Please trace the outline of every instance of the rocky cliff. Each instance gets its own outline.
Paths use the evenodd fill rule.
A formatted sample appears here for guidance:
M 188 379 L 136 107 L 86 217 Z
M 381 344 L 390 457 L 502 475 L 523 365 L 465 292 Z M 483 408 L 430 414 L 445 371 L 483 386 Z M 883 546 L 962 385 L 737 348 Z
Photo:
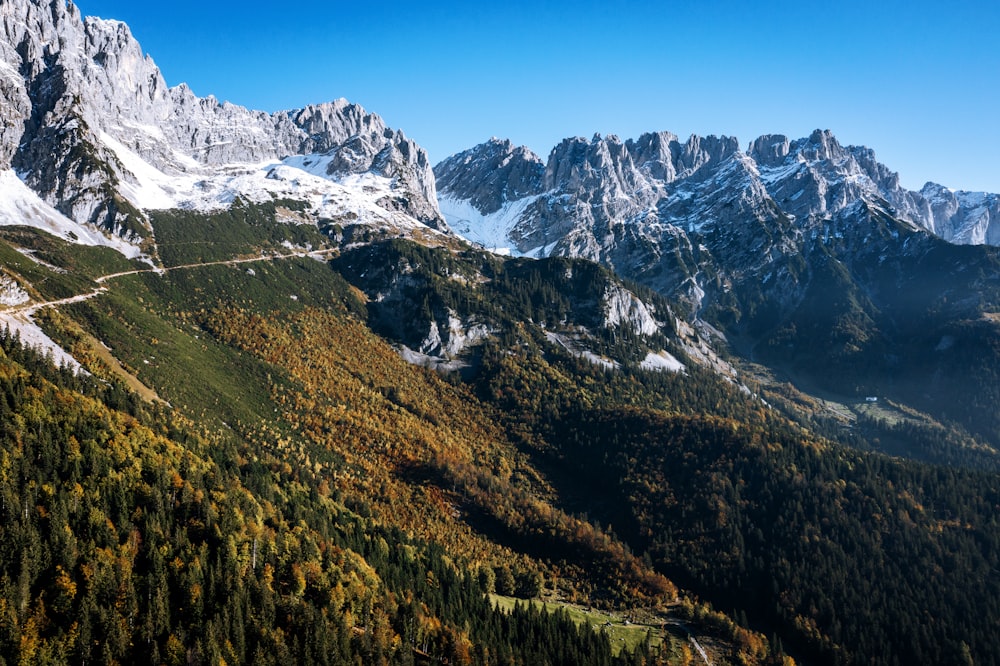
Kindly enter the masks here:
M 829 131 L 818 131 L 798 141 L 777 134 L 758 137 L 744 152 L 735 137 L 690 137 L 686 142 L 667 132 L 650 133 L 625 142 L 616 136 L 566 139 L 552 150 L 540 180 L 541 159 L 521 160 L 528 167 L 510 168 L 525 151 L 495 139 L 438 164 L 442 210 L 467 237 L 489 236 L 493 245 L 533 256 L 559 255 L 587 257 L 668 294 L 682 297 L 697 310 L 706 291 L 725 291 L 741 279 L 776 275 L 771 266 L 807 252 L 810 243 L 858 232 L 866 225 L 852 225 L 848 219 L 864 210 L 879 210 L 910 230 L 927 230 L 956 243 L 995 243 L 999 241 L 998 196 L 951 191 L 931 183 L 918 193 L 901 187 L 898 175 L 877 161 L 871 149 L 841 145 Z M 489 168 L 500 162 L 508 166 L 503 169 Z
M 322 177 L 335 181 L 359 175 L 371 175 L 387 180 L 377 204 L 393 212 L 400 212 L 434 228 L 444 226 L 437 206 L 433 174 L 426 153 L 400 131 L 388 128 L 380 117 L 344 100 L 287 112 L 265 113 L 197 96 L 185 85 L 169 88 L 152 59 L 144 54 L 124 23 L 83 17 L 73 3 L 62 0 L 6 0 L 0 8 L 0 103 L 5 121 L 0 136 L 0 168 L 15 168 L 24 182 L 65 215 L 78 222 L 93 223 L 134 240 L 148 233 L 142 209 L 150 202 L 134 193 L 142 191 L 147 164 L 160 176 L 212 179 L 228 164 L 254 165 L 296 156 L 314 156 L 313 163 L 323 163 Z

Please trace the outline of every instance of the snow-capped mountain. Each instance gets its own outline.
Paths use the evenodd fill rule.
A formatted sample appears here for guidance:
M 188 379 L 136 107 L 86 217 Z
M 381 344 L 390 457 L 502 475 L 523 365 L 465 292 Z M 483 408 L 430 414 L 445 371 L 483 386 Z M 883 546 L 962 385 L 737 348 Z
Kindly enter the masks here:
M 925 217 L 925 226 L 938 235 L 945 239 L 956 243 L 1000 245 L 1000 195 L 988 193 L 957 191 L 953 191 L 933 183 L 928 183 L 920 190 L 920 195 L 930 208 Z
M 374 223 L 444 227 L 437 205 L 433 174 L 426 153 L 400 131 L 388 128 L 380 117 L 344 100 L 271 115 L 196 95 L 184 84 L 169 89 L 153 60 L 144 54 L 124 23 L 83 17 L 73 3 L 62 0 L 5 0 L 0 7 L 0 106 L 5 121 L 0 132 L 0 170 L 14 170 L 21 181 L 65 218 L 47 221 L 52 225 L 93 224 L 136 243 L 149 234 L 143 210 L 180 207 L 204 209 L 225 206 L 237 197 L 255 199 L 279 196 L 291 189 L 302 190 L 315 203 Z
M 870 148 L 841 145 L 829 131 L 815 131 L 810 137 L 793 141 L 777 134 L 759 137 L 743 152 L 734 137 L 692 137 L 683 142 L 668 132 L 651 133 L 624 142 L 616 136 L 566 139 L 552 150 L 540 179 L 542 161 L 525 149 L 495 139 L 437 164 L 440 206 L 450 224 L 469 239 L 493 248 L 510 248 L 518 254 L 582 256 L 605 264 L 666 293 L 683 296 L 698 308 L 705 289 L 725 289 L 742 277 L 764 277 L 775 260 L 803 253 L 811 240 L 824 241 L 858 228 L 849 221 L 864 210 L 880 210 L 911 230 L 927 229 L 955 243 L 996 243 L 1000 238 L 997 195 L 954 192 L 929 184 L 919 193 L 902 188 L 897 175 L 878 162 Z
M 486 246 L 529 256 L 568 256 L 589 258 L 659 292 L 674 303 L 682 319 L 711 337 L 728 336 L 734 351 L 848 396 L 862 390 L 889 391 L 932 409 L 936 386 L 950 385 L 950 400 L 963 390 L 962 377 L 971 374 L 969 358 L 990 359 L 995 356 L 987 345 L 1000 301 L 1000 250 L 990 245 L 999 241 L 998 195 L 955 192 L 930 184 L 917 193 L 901 187 L 898 176 L 877 161 L 869 148 L 841 145 L 829 131 L 817 131 L 802 140 L 773 135 L 758 138 L 744 151 L 734 137 L 691 137 L 685 142 L 664 131 L 625 141 L 615 136 L 566 139 L 551 151 L 540 180 L 541 159 L 496 139 L 438 164 L 441 210 L 454 230 Z M 493 164 L 520 166 L 496 170 Z
M 526 147 L 516 147 L 508 140 L 501 140 L 494 137 L 485 144 L 458 154 L 442 162 L 435 170 L 438 187 L 448 191 L 450 197 L 456 201 L 467 200 L 484 215 L 492 214 L 502 209 L 505 204 L 540 192 L 544 189 L 545 177 L 545 166 L 541 159 Z
M 766 135 L 755 140 L 744 153 L 734 137 L 691 137 L 684 143 L 668 132 L 651 133 L 624 142 L 615 136 L 567 139 L 553 149 L 542 173 L 542 161 L 529 151 L 495 139 L 442 161 L 436 168 L 441 204 L 449 220 L 469 228 L 468 235 L 477 241 L 483 227 L 503 227 L 503 239 L 522 254 L 577 254 L 597 259 L 607 250 L 601 238 L 625 223 L 653 228 L 668 225 L 690 232 L 726 222 L 733 204 L 744 214 L 766 220 L 779 213 L 798 222 L 800 227 L 832 218 L 861 200 L 957 243 L 997 243 L 1000 237 L 996 195 L 952 191 L 930 183 L 917 193 L 901 187 L 898 175 L 876 160 L 873 151 L 864 147 L 842 146 L 829 131 L 815 131 L 810 137 L 793 141 L 782 135 Z M 728 202 L 726 211 L 715 205 L 724 200 Z

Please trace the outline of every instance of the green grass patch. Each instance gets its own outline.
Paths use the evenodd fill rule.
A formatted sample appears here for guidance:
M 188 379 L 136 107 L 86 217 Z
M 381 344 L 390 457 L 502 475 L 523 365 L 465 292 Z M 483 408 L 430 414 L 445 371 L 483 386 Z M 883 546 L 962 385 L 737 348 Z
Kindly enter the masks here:
M 611 642 L 613 653 L 617 656 L 623 649 L 632 652 L 648 638 L 651 647 L 663 650 L 665 641 L 667 650 L 671 648 L 674 638 L 657 627 L 650 625 L 630 622 L 626 625 L 626 618 L 621 614 L 609 613 L 581 608 L 575 605 L 537 600 L 527 600 L 506 596 L 491 594 L 490 599 L 493 605 L 503 611 L 511 612 L 517 603 L 523 605 L 530 604 L 551 614 L 561 609 L 578 625 L 586 625 L 599 632 L 603 631 L 607 634 Z
M 212 213 L 172 210 L 151 213 L 151 222 L 154 228 L 159 255 L 165 267 L 226 260 L 234 258 L 252 256 L 264 252 L 285 251 L 286 243 L 298 247 L 310 246 L 316 249 L 329 246 L 329 240 L 301 211 L 301 204 L 279 201 L 259 204 L 237 203 L 227 210 Z
M 152 295 L 169 307 L 182 311 L 195 312 L 214 309 L 222 303 L 263 313 L 274 312 L 296 312 L 307 306 L 323 308 L 334 308 L 364 314 L 365 309 L 351 286 L 325 262 L 310 258 L 283 258 L 242 263 L 230 266 L 224 265 L 205 266 L 173 270 L 161 275 L 151 274 L 142 276 L 142 282 Z M 107 286 L 117 290 L 117 281 Z
M 0 227 L 0 264 L 10 272 L 18 274 L 34 288 L 42 298 L 52 300 L 66 298 L 93 290 L 96 286 L 93 280 L 102 275 L 141 268 L 148 266 L 130 260 L 111 248 L 84 246 L 70 243 L 34 229 L 23 227 Z
M 201 324 L 206 316 L 220 306 L 235 306 L 274 317 L 289 316 L 307 306 L 363 313 L 364 309 L 347 283 L 325 263 L 305 258 L 246 263 L 233 266 L 219 265 L 176 270 L 161 274 L 147 273 L 120 277 L 107 282 L 108 292 L 87 301 L 66 306 L 63 311 L 110 348 L 125 370 L 155 391 L 160 397 L 195 419 L 220 422 L 230 425 L 258 423 L 274 414 L 269 387 L 289 380 L 283 370 L 217 340 Z
M 934 423 L 930 418 L 911 409 L 907 410 L 892 402 L 885 399 L 873 402 L 858 402 L 852 408 L 857 414 L 883 421 L 890 426 L 906 423 L 917 425 L 929 425 Z
M 159 298 L 146 282 L 158 278 L 154 274 L 121 278 L 108 293 L 93 299 L 66 307 L 65 311 L 111 349 L 126 371 L 156 391 L 159 396 L 192 417 L 205 421 L 217 420 L 228 425 L 255 423 L 273 411 L 268 388 L 271 378 L 279 376 L 279 372 L 247 354 L 231 348 L 215 340 L 192 319 L 187 318 Z

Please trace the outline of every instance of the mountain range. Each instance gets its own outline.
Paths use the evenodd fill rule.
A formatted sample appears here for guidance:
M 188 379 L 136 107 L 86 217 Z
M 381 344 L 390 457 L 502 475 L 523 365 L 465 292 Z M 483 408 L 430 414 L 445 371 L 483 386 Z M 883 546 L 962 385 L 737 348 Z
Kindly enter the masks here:
M 767 134 L 742 147 L 733 137 L 567 138 L 545 159 L 496 137 L 432 167 L 426 151 L 377 115 L 345 100 L 268 114 L 171 87 L 122 22 L 85 17 L 66 0 L 3 0 L 0 10 L 0 439 L 0 663 L 628 663 L 994 663 L 1000 598 L 1000 497 L 1000 196 L 928 185 L 910 192 L 868 147 L 842 146 L 828 130 L 798 140 Z
M 352 214 L 374 224 L 444 226 L 435 199 L 434 181 L 426 153 L 401 133 L 388 128 L 379 117 L 343 100 L 283 113 L 265 114 L 208 98 L 197 98 L 185 84 L 169 89 L 158 69 L 121 22 L 81 17 L 74 4 L 10 2 L 4 5 L 1 101 L 6 124 L 0 140 L 0 169 L 14 169 L 22 182 L 73 224 L 97 225 L 139 247 L 150 232 L 145 210 L 166 208 L 215 209 L 226 206 L 238 197 L 257 199 L 289 191 L 310 195 L 318 210 L 327 205 L 338 214 Z
M 669 133 L 649 134 L 624 142 L 614 136 L 568 139 L 553 149 L 546 163 L 526 149 L 495 139 L 443 161 L 435 167 L 442 211 L 454 229 L 482 246 L 519 255 L 581 257 L 595 261 L 668 297 L 691 324 L 705 322 L 724 334 L 716 339 L 750 360 L 760 360 L 800 384 L 855 398 L 884 395 L 942 415 L 962 413 L 961 422 L 996 443 L 998 431 L 980 384 L 964 381 L 999 361 L 976 322 L 992 319 L 997 308 L 997 194 L 954 192 L 932 183 L 913 193 L 865 147 L 842 147 L 829 131 L 817 131 L 804 140 L 770 135 L 755 139 L 744 153 L 734 137 L 692 137 L 683 143 Z M 968 404 L 983 405 L 982 415 L 969 414 Z M 956 244 L 976 246 L 963 251 Z
M 779 212 L 806 230 L 820 220 L 831 220 L 863 201 L 957 244 L 998 244 L 997 195 L 950 190 L 929 182 L 918 193 L 901 188 L 898 175 L 876 161 L 873 151 L 863 147 L 841 146 L 830 132 L 817 130 L 810 137 L 793 141 L 779 134 L 756 138 L 744 153 L 735 137 L 691 137 L 685 143 L 669 132 L 650 133 L 624 142 L 616 136 L 566 139 L 551 151 L 547 163 L 528 149 L 497 138 L 446 159 L 435 167 L 441 198 L 451 220 L 477 242 L 511 248 L 522 255 L 579 254 L 599 261 L 609 250 L 594 231 L 612 229 L 617 225 L 639 226 L 643 235 L 655 238 L 657 228 L 674 227 L 689 233 L 751 217 L 771 222 Z M 728 219 L 718 207 L 724 203 L 737 212 Z

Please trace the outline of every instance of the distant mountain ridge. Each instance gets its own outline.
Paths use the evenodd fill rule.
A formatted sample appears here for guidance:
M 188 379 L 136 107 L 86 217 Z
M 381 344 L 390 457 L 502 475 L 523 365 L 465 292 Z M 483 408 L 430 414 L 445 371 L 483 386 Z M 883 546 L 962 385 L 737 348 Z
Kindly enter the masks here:
M 453 223 L 462 226 L 462 204 L 469 201 L 483 218 L 527 202 L 516 216 L 503 216 L 507 241 L 520 253 L 537 254 L 551 245 L 549 252 L 599 257 L 605 244 L 598 237 L 589 238 L 583 227 L 605 228 L 618 223 L 672 225 L 686 232 L 727 218 L 723 212 L 712 208 L 712 203 L 723 198 L 750 206 L 746 213 L 763 218 L 771 216 L 767 208 L 775 205 L 784 215 L 801 220 L 830 218 L 860 201 L 886 209 L 899 219 L 918 225 L 952 242 L 964 244 L 1000 244 L 1000 198 L 996 194 L 956 192 L 930 182 L 918 193 L 901 187 L 898 175 L 879 162 L 870 148 L 841 145 L 831 132 L 818 130 L 809 137 L 792 141 L 784 135 L 766 135 L 755 139 L 744 153 L 735 137 L 693 136 L 683 142 L 669 132 L 649 133 L 624 142 L 616 136 L 566 139 L 552 150 L 546 162 L 527 149 L 496 138 L 444 160 L 435 167 L 441 202 Z

